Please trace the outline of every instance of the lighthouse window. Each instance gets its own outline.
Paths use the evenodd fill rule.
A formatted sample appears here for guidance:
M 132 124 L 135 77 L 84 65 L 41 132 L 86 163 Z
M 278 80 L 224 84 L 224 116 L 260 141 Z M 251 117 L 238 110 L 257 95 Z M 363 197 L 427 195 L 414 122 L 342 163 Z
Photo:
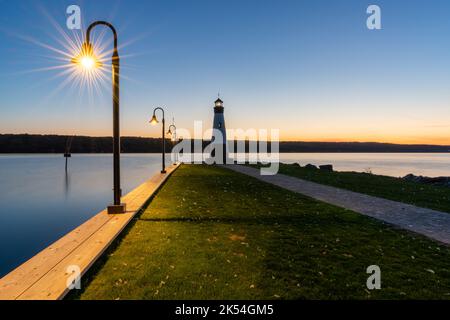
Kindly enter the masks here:
M 222 126 L 221 122 L 219 122 L 218 127 L 218 128 L 222 128 Z

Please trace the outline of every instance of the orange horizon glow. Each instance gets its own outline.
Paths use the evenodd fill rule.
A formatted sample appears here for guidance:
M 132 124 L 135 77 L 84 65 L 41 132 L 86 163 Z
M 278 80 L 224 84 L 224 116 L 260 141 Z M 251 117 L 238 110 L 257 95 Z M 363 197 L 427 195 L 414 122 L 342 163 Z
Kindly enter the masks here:
M 364 135 L 357 137 L 342 136 L 336 135 L 336 138 L 327 138 L 322 135 L 292 136 L 283 136 L 281 133 L 280 138 L 280 142 L 291 142 L 340 143 L 380 143 L 393 144 L 416 145 L 450 145 L 450 138 L 446 137 L 437 137 L 433 138 L 427 137 L 395 137 L 368 135 Z M 41 135 L 71 135 L 78 136 L 101 137 L 111 137 L 110 132 L 96 131 L 87 131 L 81 130 L 77 132 L 65 130 L 54 132 L 32 131 L 25 132 L 21 131 L 13 132 L 8 132 L 0 133 L 1 135 L 11 134 L 20 135 L 18 134 Z M 161 137 L 160 133 L 133 131 L 123 130 L 121 136 L 124 137 L 149 138 L 159 138 Z M 228 140 L 233 140 L 231 136 Z

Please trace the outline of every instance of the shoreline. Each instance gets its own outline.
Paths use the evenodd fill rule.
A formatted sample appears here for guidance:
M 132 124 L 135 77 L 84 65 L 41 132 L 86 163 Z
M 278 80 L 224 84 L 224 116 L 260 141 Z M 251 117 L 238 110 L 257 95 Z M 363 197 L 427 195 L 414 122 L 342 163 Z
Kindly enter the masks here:
M 80 153 L 107 153 L 112 152 L 112 137 L 99 137 L 72 135 L 50 135 L 28 134 L 0 134 L 0 153 L 28 152 L 37 153 L 63 153 L 67 152 Z M 296 141 L 276 141 L 281 152 L 286 153 L 296 153 L 325 152 L 340 153 L 344 152 L 359 153 L 384 153 L 393 152 L 408 153 L 437 152 L 450 153 L 450 145 L 426 143 L 397 143 L 375 142 L 366 141 L 362 142 L 351 141 L 343 142 Z M 121 149 L 126 153 L 130 152 L 135 153 L 159 152 L 162 141 L 161 138 L 143 137 L 136 137 L 123 135 L 121 138 Z M 235 150 L 234 145 L 237 143 L 245 145 L 246 150 L 250 150 L 250 144 L 260 142 L 253 140 L 250 142 L 245 138 L 238 140 L 227 140 L 231 150 Z M 183 143 L 190 143 L 192 146 L 198 143 L 202 146 L 202 150 L 210 144 L 210 140 L 197 140 L 186 137 Z M 165 143 L 168 150 L 174 145 L 166 138 Z M 66 142 L 71 141 L 69 149 Z
M 424 151 L 420 152 L 408 151 L 401 152 L 401 151 L 341 151 L 284 151 L 282 152 L 277 152 L 280 154 L 450 154 L 450 151 Z M 5 152 L 0 152 L 0 155 L 64 155 L 64 152 L 11 152 L 13 153 Z M 71 154 L 76 155 L 112 155 L 112 152 L 71 152 Z M 160 154 L 160 151 L 156 151 L 152 152 L 121 152 L 121 154 L 140 154 L 144 155 L 149 154 Z M 245 154 L 257 154 L 255 153 L 250 153 L 246 152 Z
M 402 177 L 397 177 L 400 179 L 413 182 L 427 184 L 440 186 L 441 185 L 450 187 L 450 176 L 441 176 L 433 177 L 421 175 L 417 175 L 410 173 Z M 354 173 L 363 173 L 372 175 L 377 176 L 384 176 L 384 175 L 372 173 L 372 172 L 345 171 L 334 170 L 333 165 L 331 164 L 321 165 L 307 164 L 304 166 L 302 166 L 298 163 L 281 163 L 280 161 L 280 165 L 288 165 L 297 166 L 301 168 L 313 170 L 319 170 L 327 172 L 332 172 L 343 173 L 347 172 Z
M 0 279 L 0 300 L 55 300 L 62 299 L 69 291 L 67 282 L 73 272 L 80 271 L 80 276 L 86 273 L 95 262 L 121 233 L 139 211 L 144 207 L 147 202 L 164 184 L 168 180 L 172 173 L 178 169 L 179 164 L 167 169 L 167 174 L 157 174 L 123 197 L 123 202 L 128 204 L 126 214 L 108 215 L 106 209 L 102 211 L 35 255 Z M 72 267 L 76 266 L 76 271 Z

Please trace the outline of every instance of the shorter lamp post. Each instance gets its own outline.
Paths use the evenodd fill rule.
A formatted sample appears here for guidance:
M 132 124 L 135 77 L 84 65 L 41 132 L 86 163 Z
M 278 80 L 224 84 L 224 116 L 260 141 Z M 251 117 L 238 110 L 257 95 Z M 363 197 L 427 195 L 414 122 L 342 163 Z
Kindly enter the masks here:
M 150 120 L 150 124 L 153 125 L 155 125 L 159 123 L 159 122 L 156 116 L 156 111 L 159 110 L 162 112 L 162 168 L 161 173 L 164 174 L 166 173 L 165 166 L 165 120 L 164 109 L 160 107 L 158 107 L 154 109 L 152 119 Z
M 169 130 L 168 130 L 167 134 L 171 135 L 172 139 L 171 138 L 172 144 L 172 150 L 174 146 L 176 141 L 176 131 L 177 129 L 175 125 L 173 124 L 169 126 Z M 176 152 L 175 155 L 175 161 L 174 165 L 176 165 L 178 161 Z M 173 132 L 172 130 L 173 127 Z

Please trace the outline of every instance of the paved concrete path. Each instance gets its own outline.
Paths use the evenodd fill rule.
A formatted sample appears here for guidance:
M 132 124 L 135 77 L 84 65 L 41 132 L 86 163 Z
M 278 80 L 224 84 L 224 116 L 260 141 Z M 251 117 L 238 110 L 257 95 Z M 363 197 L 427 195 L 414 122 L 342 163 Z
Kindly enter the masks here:
M 450 244 L 450 213 L 446 213 L 380 198 L 320 184 L 280 174 L 273 176 L 264 176 L 260 175 L 260 170 L 242 165 L 227 165 L 226 168 L 254 177 L 260 180 L 310 197 L 327 203 L 348 209 L 383 221 L 401 228 L 409 230 L 426 236 L 430 238 L 446 244 Z

